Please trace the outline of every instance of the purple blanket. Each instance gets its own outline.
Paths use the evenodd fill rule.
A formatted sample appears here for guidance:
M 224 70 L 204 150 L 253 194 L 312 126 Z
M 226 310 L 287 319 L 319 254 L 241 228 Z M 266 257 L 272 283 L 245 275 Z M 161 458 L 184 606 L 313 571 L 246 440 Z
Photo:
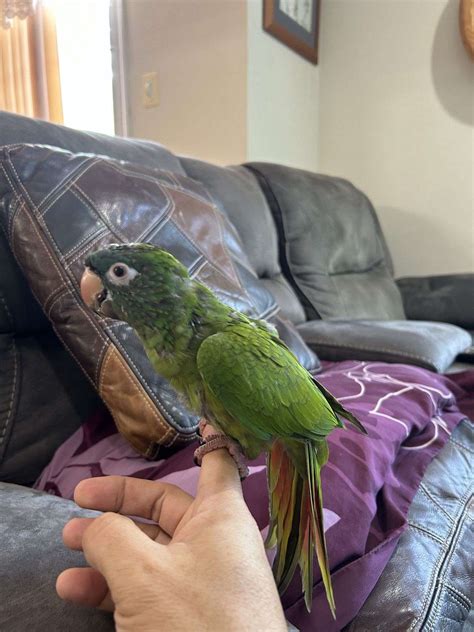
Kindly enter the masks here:
M 322 476 L 327 541 L 338 617 L 336 623 L 332 620 L 326 601 L 319 572 L 315 567 L 315 587 L 311 614 L 306 613 L 298 573 L 282 599 L 287 618 L 301 630 L 339 630 L 355 616 L 374 586 L 406 525 L 407 512 L 427 466 L 447 441 L 452 430 L 464 416 L 455 402 L 465 396 L 463 389 L 447 378 L 413 366 L 367 362 L 346 361 L 341 363 L 325 363 L 323 372 L 317 379 L 364 423 L 369 433 L 368 438 L 352 430 L 335 430 L 330 437 L 330 457 Z M 94 476 L 119 474 L 172 482 L 194 495 L 199 472 L 192 459 L 194 444 L 166 459 L 151 462 L 139 457 L 118 433 L 109 415 L 101 410 L 61 446 L 37 482 L 35 487 L 70 499 L 79 480 Z M 268 527 L 268 505 L 266 489 L 265 458 L 261 457 L 250 464 L 251 475 L 243 483 L 245 498 L 262 532 Z M 463 385 L 474 382 L 474 371 L 471 378 L 465 378 Z

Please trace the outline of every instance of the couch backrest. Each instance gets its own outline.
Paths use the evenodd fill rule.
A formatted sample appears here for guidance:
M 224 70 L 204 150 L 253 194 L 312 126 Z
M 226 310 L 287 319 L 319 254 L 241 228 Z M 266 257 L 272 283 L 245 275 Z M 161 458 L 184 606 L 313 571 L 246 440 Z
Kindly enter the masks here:
M 346 180 L 269 163 L 251 163 L 246 166 L 257 178 L 271 208 L 279 238 L 279 251 L 281 266 L 303 305 L 308 319 L 390 319 L 397 320 L 405 318 L 401 296 L 393 278 L 392 262 L 373 206 L 367 197 Z

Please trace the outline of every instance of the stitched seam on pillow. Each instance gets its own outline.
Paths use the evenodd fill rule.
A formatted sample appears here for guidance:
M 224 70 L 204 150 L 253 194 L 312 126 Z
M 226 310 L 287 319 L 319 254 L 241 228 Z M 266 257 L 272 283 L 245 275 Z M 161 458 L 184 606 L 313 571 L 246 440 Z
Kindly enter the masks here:
M 70 190 L 73 195 L 83 204 L 89 208 L 94 214 L 97 217 L 102 221 L 105 226 L 107 226 L 112 235 L 118 238 L 123 242 L 127 243 L 128 239 L 115 227 L 117 226 L 112 227 L 109 223 L 104 217 L 97 207 L 95 207 L 91 200 L 79 186 L 78 184 L 72 185 Z M 72 189 L 77 189 L 77 193 L 75 190 Z
M 108 227 L 103 226 L 99 231 L 99 228 L 96 232 L 89 235 L 89 239 L 83 244 L 79 250 L 75 252 L 73 257 L 69 258 L 69 254 L 68 257 L 67 262 L 64 267 L 71 271 L 72 266 L 82 257 L 99 241 L 109 233 Z
M 214 203 L 211 202 L 212 209 L 218 224 L 219 233 L 222 245 L 230 261 L 233 270 L 238 280 L 238 285 L 245 295 L 257 315 L 257 318 L 262 318 L 247 288 L 243 283 L 239 273 L 235 265 L 234 259 L 225 241 L 223 233 L 224 224 L 224 220 L 221 212 Z M 270 294 L 273 300 L 273 305 L 276 309 L 276 313 L 278 312 L 279 308 L 271 293 Z
M 175 186 L 168 180 L 163 179 L 158 176 L 152 176 L 138 172 L 128 170 L 114 163 L 107 163 L 109 167 L 120 173 L 129 177 L 134 177 L 152 183 L 164 193 L 167 199 L 172 199 L 165 189 L 168 189 L 186 194 L 186 195 L 207 205 L 212 204 L 212 201 L 207 198 L 203 197 L 196 193 L 189 190 L 182 185 Z M 173 175 L 172 172 L 165 171 L 168 175 Z M 200 182 L 194 181 L 198 184 Z
M 234 285 L 236 286 L 235 279 L 229 277 L 227 273 L 220 268 L 209 258 L 207 256 L 200 245 L 196 242 L 194 240 L 189 234 L 185 232 L 178 226 L 174 220 L 172 220 L 175 227 L 181 235 L 190 242 L 205 259 L 207 264 L 209 265 Z
M 55 323 L 52 323 L 53 330 L 64 346 L 80 367 L 88 380 L 92 384 L 95 389 L 96 385 L 93 380 L 76 355 L 65 341 L 61 334 L 56 327 Z M 13 246 L 13 239 L 9 240 L 11 250 L 18 265 L 21 267 L 18 257 Z M 34 286 L 30 286 L 30 290 L 38 304 L 41 305 L 42 304 L 37 295 L 33 287 Z M 27 204 L 23 204 L 18 210 L 22 210 Z M 17 195 L 16 191 L 14 189 L 14 194 Z
M 188 273 L 191 279 L 195 279 L 195 278 L 204 268 L 207 264 L 208 263 L 206 259 L 203 255 L 200 255 L 188 270 Z
M 91 230 L 78 242 L 67 251 L 64 251 L 63 256 L 69 260 L 69 265 L 75 259 L 68 259 L 73 255 L 77 255 L 77 250 L 81 248 L 85 243 L 85 242 L 89 240 L 93 237 L 95 238 L 101 233 L 108 229 L 104 226 L 100 227 L 95 227 Z
M 195 191 L 188 185 L 186 186 L 178 180 L 177 174 L 171 172 L 167 172 L 170 178 L 175 184 L 166 182 L 166 186 L 173 190 L 180 191 L 194 198 L 204 202 L 211 205 L 214 203 L 209 193 L 205 188 L 203 184 L 187 175 L 180 175 L 198 186 L 204 190 L 202 194 Z
M 18 204 L 23 203 L 24 205 L 24 201 L 17 191 L 14 184 L 10 178 L 3 164 L 0 164 L 0 168 L 2 169 L 3 173 L 9 184 L 14 197 Z M 13 221 L 13 216 L 16 215 L 18 209 L 14 209 L 16 210 L 10 213 L 9 212 L 8 227 L 8 239 L 11 244 L 11 236 Z
M 37 209 L 27 190 L 19 176 L 9 154 L 7 160 L 7 161 L 14 173 L 17 183 L 22 190 L 25 197 L 29 201 L 33 208 Z M 16 189 L 9 179 L 10 184 L 15 192 Z
M 77 179 L 78 179 L 92 167 L 98 160 L 97 158 L 93 159 L 89 156 L 82 162 L 70 173 L 65 176 L 62 181 L 53 188 L 41 201 L 37 206 L 39 216 L 43 218 L 46 214 L 55 203 L 58 200 L 72 187 Z M 51 198 L 46 206 L 42 210 L 41 207 L 49 197 Z
M 75 289 L 68 275 L 63 275 L 52 257 L 47 244 L 40 233 L 35 221 L 29 213 L 25 212 L 25 216 L 30 222 L 39 239 L 42 243 L 46 253 L 57 273 L 59 277 L 66 285 L 70 289 L 71 297 L 75 304 L 80 310 L 95 330 L 99 337 L 99 339 L 103 339 L 104 333 L 96 324 L 85 310 L 77 299 Z M 45 223 L 44 228 L 50 237 L 51 241 L 54 241 Z M 85 370 L 81 363 L 78 364 Z M 38 301 L 41 305 L 42 301 Z M 56 326 L 54 331 L 57 331 Z M 74 356 L 77 360 L 76 356 Z
M 78 250 L 71 259 L 68 255 L 68 260 L 64 267 L 71 271 L 72 266 L 87 252 L 94 246 L 94 244 L 104 237 L 109 231 L 108 227 L 104 226 L 99 229 L 98 228 L 96 233 L 89 234 L 89 240 L 84 244 L 82 246 L 79 251 Z
M 95 363 L 94 378 L 94 384 L 98 384 L 99 375 L 99 371 L 106 347 L 110 341 L 107 336 L 101 336 L 101 340 L 102 344 L 100 349 L 97 354 L 97 359 Z M 54 299 L 51 304 L 48 311 L 48 317 L 51 321 L 50 315 L 55 305 L 66 296 L 71 296 L 70 292 L 65 288 L 61 288 L 65 291 L 59 293 Z
M 76 290 L 68 274 L 63 275 L 61 270 L 56 263 L 50 253 L 46 243 L 43 242 L 48 257 L 57 271 L 59 278 L 64 281 L 69 288 L 71 293 L 71 297 L 76 305 L 96 331 L 100 338 L 103 338 L 103 331 L 89 315 L 82 305 L 82 301 L 77 300 L 76 295 Z M 46 222 L 42 227 L 47 233 L 52 243 L 56 244 L 46 224 Z M 31 221 L 34 229 L 41 241 L 40 234 L 34 222 L 31 218 L 29 214 L 27 214 Z M 58 248 L 60 254 L 59 258 L 62 259 L 62 254 Z
M 149 240 L 155 237 L 170 220 L 172 217 L 176 208 L 176 206 L 173 199 L 172 205 L 166 208 L 162 216 L 158 217 L 151 226 L 150 226 L 141 233 L 138 238 L 138 241 Z
M 7 220 L 6 231 L 3 222 L 2 224 L 2 228 L 5 235 L 8 241 L 12 223 L 15 216 L 18 208 L 24 201 L 20 200 L 19 196 L 18 196 L 13 192 L 12 198 L 9 207 Z M 2 166 L 3 174 L 8 178 L 8 177 L 5 171 Z
M 183 191 L 188 192 L 194 197 L 198 197 L 209 204 L 213 204 L 213 199 L 210 193 L 206 188 L 203 183 L 193 178 L 187 174 L 178 174 L 173 172 L 169 172 L 170 178 L 175 182 L 178 189 Z M 192 182 L 200 191 L 196 191 L 190 186 L 189 182 Z M 186 183 L 181 182 L 180 178 L 186 179 Z
M 18 367 L 17 350 L 14 336 L 12 336 L 11 340 L 13 355 L 13 368 L 14 366 L 12 389 L 8 407 L 8 411 L 5 423 L 0 433 L 0 448 L 5 440 L 7 434 L 8 428 L 13 418 L 13 413 L 17 384 Z
M 53 306 L 57 301 L 58 298 L 69 293 L 68 289 L 61 285 L 56 286 L 49 294 L 45 300 L 43 304 L 43 309 L 46 313 L 49 320 L 51 320 L 50 314 Z
M 426 357 L 406 352 L 401 352 L 400 350 L 380 347 L 370 347 L 352 344 L 349 345 L 341 344 L 334 342 L 329 342 L 313 338 L 306 343 L 332 347 L 344 348 L 348 350 L 354 349 L 375 352 L 383 352 L 392 354 L 400 357 L 404 357 L 422 360 L 432 365 L 434 364 L 433 360 Z
M 235 286 L 236 286 L 235 280 L 227 275 L 227 273 L 217 266 L 212 260 L 208 258 L 206 254 L 198 243 L 194 241 L 192 237 L 187 233 L 186 233 L 177 225 L 175 221 L 171 218 L 174 226 L 181 236 L 186 239 L 189 243 L 193 245 L 196 249 L 204 258 L 206 262 L 210 266 L 229 281 Z M 253 306 L 252 302 L 249 303 Z
M 169 188 L 169 189 L 184 193 L 197 200 L 203 202 L 207 205 L 212 204 L 212 201 L 205 197 L 203 197 L 197 193 L 192 192 L 183 185 L 175 186 L 167 180 L 162 179 L 158 176 L 153 176 L 128 170 L 114 163 L 107 163 L 111 168 L 121 173 L 130 177 L 136 177 L 152 183 L 156 185 L 161 189 L 161 185 Z M 193 180 L 195 183 L 200 184 L 197 180 Z M 173 173 L 165 171 L 166 173 L 171 174 Z M 190 176 L 182 176 L 186 178 Z
M 175 431 L 169 424 L 164 421 L 148 400 L 142 391 L 143 385 L 139 383 L 140 388 L 136 389 L 136 384 L 133 376 L 130 375 L 129 368 L 125 362 L 121 353 L 117 353 L 116 357 L 124 372 L 124 374 L 134 387 L 147 408 L 149 409 L 153 417 L 157 422 L 159 426 L 163 427 L 166 431 L 163 436 L 164 440 L 170 433 Z M 112 357 L 112 353 L 110 353 L 105 360 L 101 371 L 99 384 L 100 394 L 103 390 L 103 382 L 107 367 Z M 140 376 L 141 375 L 135 366 L 133 362 L 132 363 L 126 351 L 125 354 Z
M 424 529 L 418 525 L 414 523 L 408 522 L 408 528 L 420 533 L 426 538 L 428 538 L 437 544 L 441 547 L 441 551 L 446 551 L 446 544 L 440 539 L 435 537 L 431 532 Z
M 247 290 L 244 286 L 235 266 L 232 256 L 228 248 L 224 238 L 223 229 L 223 221 L 221 216 L 215 204 L 211 204 L 211 208 L 215 219 L 217 224 L 218 230 L 219 235 L 222 246 L 229 260 L 232 269 L 235 276 L 237 280 L 237 284 L 247 297 L 251 304 L 252 304 L 251 298 Z
M 146 241 L 152 238 L 161 231 L 163 227 L 167 224 L 174 214 L 176 207 L 175 203 L 173 198 L 171 205 L 170 203 L 164 210 L 162 215 L 156 219 L 152 225 L 148 227 L 138 236 L 136 241 L 141 242 L 145 240 Z

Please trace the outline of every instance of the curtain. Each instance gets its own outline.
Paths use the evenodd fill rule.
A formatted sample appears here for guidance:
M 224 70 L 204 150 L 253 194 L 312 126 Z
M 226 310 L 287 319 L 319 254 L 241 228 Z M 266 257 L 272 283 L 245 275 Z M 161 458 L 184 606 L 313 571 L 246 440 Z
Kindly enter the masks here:
M 13 112 L 62 124 L 63 118 L 55 19 L 51 9 L 46 6 L 39 4 L 33 14 L 23 19 L 15 16 L 6 23 L 7 28 L 0 26 L 0 108 Z

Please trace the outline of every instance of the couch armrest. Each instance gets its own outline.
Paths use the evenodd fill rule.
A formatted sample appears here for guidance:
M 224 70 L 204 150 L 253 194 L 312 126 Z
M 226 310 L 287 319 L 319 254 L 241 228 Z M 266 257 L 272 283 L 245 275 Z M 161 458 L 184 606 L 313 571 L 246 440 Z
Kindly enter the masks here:
M 449 275 L 422 277 L 409 277 L 397 279 L 396 282 L 401 292 L 406 316 L 409 320 L 424 320 L 444 322 L 454 324 L 469 329 L 474 329 L 474 274 L 457 274 Z
M 86 566 L 83 553 L 67 549 L 62 542 L 62 528 L 73 517 L 93 517 L 98 513 L 80 509 L 72 502 L 48 493 L 39 492 L 25 487 L 0 482 L 0 629 L 12 632 L 55 630 L 81 632 L 113 632 L 115 628 L 112 616 L 104 611 L 77 606 L 63 601 L 57 596 L 55 589 L 55 579 L 65 568 Z
M 468 524 L 470 489 L 472 484 L 471 465 L 471 452 L 474 439 L 474 425 L 466 419 L 453 431 L 451 439 L 427 468 L 420 488 L 411 504 L 408 516 L 409 528 L 404 531 L 393 555 L 372 592 L 357 616 L 343 632 L 384 632 L 388 630 L 414 630 L 426 629 L 458 632 L 470 630 L 470 596 L 466 599 L 466 575 L 471 563 L 468 539 L 472 538 Z

